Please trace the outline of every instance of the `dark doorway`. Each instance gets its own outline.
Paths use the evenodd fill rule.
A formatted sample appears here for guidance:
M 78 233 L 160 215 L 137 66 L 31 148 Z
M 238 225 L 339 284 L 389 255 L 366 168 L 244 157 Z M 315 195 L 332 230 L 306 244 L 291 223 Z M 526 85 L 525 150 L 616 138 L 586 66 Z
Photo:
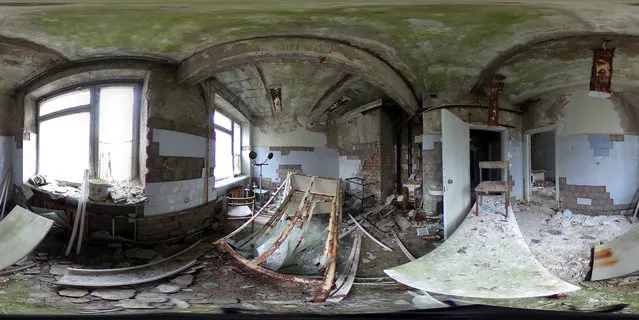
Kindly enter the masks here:
M 545 201 L 555 201 L 555 192 L 556 194 L 555 181 L 556 170 L 555 167 L 555 133 L 552 131 L 549 131 L 532 134 L 530 139 L 531 143 L 531 169 L 530 176 L 532 201 L 542 202 Z
M 502 132 L 482 130 L 470 130 L 470 167 L 471 189 L 472 191 L 480 182 L 480 176 L 479 161 L 498 161 L 502 160 L 501 139 Z M 483 170 L 483 180 L 501 181 L 501 170 Z M 474 196 L 474 192 L 470 193 Z

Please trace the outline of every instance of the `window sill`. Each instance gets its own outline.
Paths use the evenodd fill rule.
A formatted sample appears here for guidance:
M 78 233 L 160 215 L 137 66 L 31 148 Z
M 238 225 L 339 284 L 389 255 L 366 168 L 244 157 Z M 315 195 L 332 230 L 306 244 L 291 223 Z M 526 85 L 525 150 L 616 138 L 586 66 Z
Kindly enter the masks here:
M 214 185 L 215 189 L 219 189 L 228 187 L 232 185 L 241 184 L 239 183 L 246 179 L 250 177 L 247 175 L 241 175 L 236 177 L 224 179 L 222 180 L 216 181 Z

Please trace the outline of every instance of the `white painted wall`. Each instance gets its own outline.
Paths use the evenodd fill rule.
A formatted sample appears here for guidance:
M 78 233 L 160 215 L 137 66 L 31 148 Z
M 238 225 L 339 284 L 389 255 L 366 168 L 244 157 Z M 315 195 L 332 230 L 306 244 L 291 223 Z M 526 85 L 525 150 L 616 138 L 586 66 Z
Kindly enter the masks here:
M 524 184 L 523 151 L 523 143 L 519 141 L 514 140 L 510 140 L 508 144 L 508 159 L 510 163 L 510 170 L 512 178 L 514 182 L 514 186 L 512 192 L 516 199 L 519 200 L 524 199 Z
M 558 131 L 558 135 L 595 134 L 595 133 L 620 134 L 624 134 L 621 124 L 621 120 L 610 99 L 595 98 L 587 96 L 587 89 L 573 91 L 572 96 L 566 97 L 570 101 L 564 108 L 565 119 L 559 122 Z
M 634 195 L 639 187 L 639 136 L 633 135 L 625 135 L 623 142 L 613 142 L 613 147 L 609 152 L 609 156 L 595 156 L 587 135 L 572 135 L 557 137 L 558 153 L 558 174 L 567 179 L 567 184 L 574 185 L 605 185 L 615 204 L 630 204 Z
M 325 134 L 320 132 L 312 132 L 302 127 L 298 127 L 291 131 L 280 133 L 274 131 L 264 132 L 257 127 L 253 127 L 253 138 L 252 145 L 255 147 L 282 146 L 294 146 L 317 147 L 325 147 L 327 144 L 327 139 Z
M 145 187 L 148 199 L 148 203 L 145 207 L 145 216 L 155 216 L 187 209 L 204 204 L 204 178 L 196 179 L 178 181 L 147 183 Z
M 160 129 L 153 129 L 153 142 L 158 142 L 160 149 L 160 156 L 196 157 L 205 157 L 206 153 L 206 138 L 194 135 L 178 132 Z
M 331 178 L 336 178 L 339 176 L 338 151 L 336 148 L 327 148 L 315 147 L 313 151 L 292 151 L 287 155 L 283 155 L 278 151 L 273 152 L 274 156 L 273 159 L 269 160 L 268 165 L 262 168 L 264 178 L 271 178 L 273 182 L 280 182 L 277 173 L 279 165 L 291 164 L 292 165 L 301 164 L 303 172 L 309 175 L 313 175 Z M 268 147 L 254 147 L 253 150 L 257 152 L 258 156 L 257 161 L 262 162 L 270 151 Z M 252 172 L 253 177 L 259 177 L 259 168 L 253 165 Z M 303 142 L 298 142 L 297 145 L 303 144 Z

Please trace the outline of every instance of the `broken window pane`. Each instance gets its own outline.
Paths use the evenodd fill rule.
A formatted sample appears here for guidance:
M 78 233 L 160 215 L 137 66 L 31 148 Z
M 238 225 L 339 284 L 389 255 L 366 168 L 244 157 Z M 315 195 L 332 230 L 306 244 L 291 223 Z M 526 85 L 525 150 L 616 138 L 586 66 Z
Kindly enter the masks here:
M 216 137 L 215 144 L 215 167 L 214 171 L 216 179 L 217 180 L 233 177 L 233 167 L 232 144 L 232 138 L 231 134 L 225 132 L 217 129 L 215 131 Z
M 232 125 L 233 123 L 231 119 L 220 113 L 216 111 L 214 115 L 214 124 L 222 127 L 229 130 L 232 130 Z
M 57 96 L 42 102 L 39 105 L 39 116 L 43 116 L 55 112 L 78 106 L 88 105 L 90 102 L 90 90 L 86 89 L 86 90 L 75 91 Z
M 134 87 L 130 86 L 115 86 L 100 89 L 99 100 L 99 173 L 100 178 L 110 181 L 127 181 L 132 179 L 133 118 L 134 96 Z
M 58 180 L 81 183 L 82 182 L 84 170 L 89 168 L 89 142 L 90 116 L 89 112 L 80 113 L 64 116 L 40 122 L 39 129 L 39 146 L 38 150 L 39 154 L 39 168 L 38 172 Z

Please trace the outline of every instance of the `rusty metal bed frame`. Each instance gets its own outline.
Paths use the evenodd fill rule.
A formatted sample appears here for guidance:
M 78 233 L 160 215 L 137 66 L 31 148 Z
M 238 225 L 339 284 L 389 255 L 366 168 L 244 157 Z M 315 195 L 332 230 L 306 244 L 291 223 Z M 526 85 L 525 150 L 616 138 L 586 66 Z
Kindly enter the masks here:
M 239 228 L 215 242 L 237 260 L 250 269 L 265 275 L 281 280 L 312 285 L 318 287 L 312 299 L 313 302 L 323 302 L 328 298 L 334 285 L 337 265 L 338 233 L 338 226 L 341 219 L 341 208 L 340 181 L 336 179 L 302 175 L 289 175 L 263 207 Z M 329 230 L 327 234 L 321 261 L 324 274 L 322 280 L 314 279 L 279 273 L 261 266 L 288 238 L 292 230 L 297 227 L 303 230 L 312 217 L 319 200 L 331 200 L 331 208 L 329 220 Z M 281 204 L 267 223 L 257 232 L 240 243 L 234 243 L 237 248 L 261 236 L 285 215 L 285 209 L 290 203 L 296 192 L 305 192 L 295 212 L 282 232 L 270 247 L 256 258 L 252 260 L 248 260 L 239 253 L 226 241 L 254 222 L 277 196 L 291 185 L 293 180 L 307 179 L 311 178 L 304 190 L 294 189 L 288 193 Z M 317 190 L 313 188 L 316 183 L 322 183 L 324 179 L 335 183 L 335 189 L 330 194 L 322 193 L 318 185 Z M 300 245 L 300 238 L 296 247 Z

